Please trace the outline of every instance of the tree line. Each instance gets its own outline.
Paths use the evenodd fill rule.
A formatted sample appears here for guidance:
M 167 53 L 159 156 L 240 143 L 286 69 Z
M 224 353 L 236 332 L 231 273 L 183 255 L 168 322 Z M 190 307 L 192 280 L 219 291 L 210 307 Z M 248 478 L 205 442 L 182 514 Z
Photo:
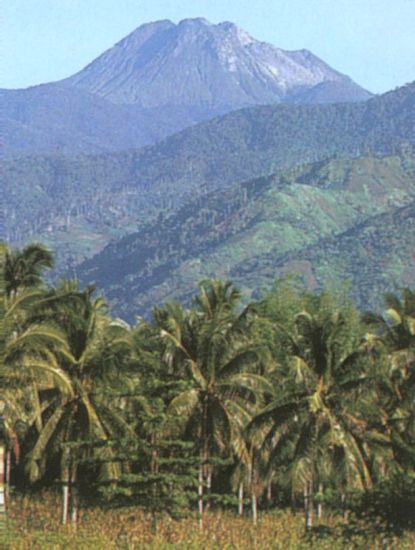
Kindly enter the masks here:
M 400 475 L 413 476 L 415 464 L 415 292 L 404 288 L 401 296 L 387 295 L 385 311 L 360 314 L 351 302 L 334 292 L 310 293 L 293 280 L 279 281 L 257 301 L 242 306 L 242 295 L 229 281 L 203 280 L 190 308 L 174 302 L 154 307 L 151 320 L 138 319 L 134 327 L 110 316 L 105 300 L 90 287 L 82 289 L 75 280 L 63 280 L 53 287 L 46 283 L 45 274 L 53 265 L 53 255 L 42 245 L 32 244 L 19 251 L 2 244 L 0 250 L 0 456 L 4 455 L 4 487 L 0 478 L 0 502 L 8 502 L 10 486 L 27 491 L 59 484 L 62 495 L 62 522 L 77 522 L 79 502 L 105 505 L 138 505 L 149 509 L 156 525 L 158 512 L 179 515 L 195 507 L 202 528 L 205 510 L 211 507 L 232 507 L 241 515 L 249 512 L 256 523 L 259 506 L 280 504 L 289 500 L 303 507 L 306 528 L 312 528 L 315 513 L 320 519 L 328 508 L 347 514 L 355 494 L 367 494 Z

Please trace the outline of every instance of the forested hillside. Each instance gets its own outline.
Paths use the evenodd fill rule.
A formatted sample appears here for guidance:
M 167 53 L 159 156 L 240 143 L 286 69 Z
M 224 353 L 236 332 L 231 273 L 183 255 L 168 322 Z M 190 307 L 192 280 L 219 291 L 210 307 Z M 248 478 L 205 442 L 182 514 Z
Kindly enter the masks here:
M 213 193 L 190 202 L 170 216 L 159 216 L 156 224 L 149 224 L 139 231 L 111 244 L 100 253 L 77 268 L 77 274 L 84 284 L 94 282 L 104 290 L 116 313 L 131 320 L 137 314 L 148 314 L 151 305 L 173 298 L 188 300 L 195 291 L 198 280 L 213 276 L 232 277 L 247 295 L 271 284 L 276 277 L 294 273 L 299 274 L 311 289 L 321 288 L 331 282 L 351 281 L 359 307 L 376 306 L 384 292 L 414 283 L 411 267 L 414 249 L 413 206 L 415 195 L 415 154 L 411 148 L 399 155 L 384 157 L 360 157 L 352 160 L 334 159 L 281 172 Z
M 249 262 L 242 262 L 230 269 L 230 275 L 248 286 L 271 283 L 274 277 L 283 277 L 289 274 L 297 274 L 311 288 L 319 289 L 326 285 L 339 286 L 343 283 L 361 309 L 379 307 L 382 295 L 387 292 L 399 292 L 402 288 L 415 285 L 415 204 L 412 200 L 408 205 L 383 214 L 376 215 L 336 236 L 321 239 L 315 244 L 297 251 L 286 253 L 276 259 L 275 254 L 258 255 Z
M 16 158 L 39 155 L 54 154 L 67 155 L 108 153 L 115 151 L 136 148 L 155 143 L 189 126 L 208 119 L 221 112 L 212 112 L 203 108 L 185 109 L 176 106 L 174 113 L 164 108 L 145 108 L 134 105 L 112 103 L 106 99 L 83 90 L 56 83 L 36 86 L 22 90 L 0 90 L 0 102 L 2 113 L 3 157 Z
M 101 249 L 110 239 L 135 230 L 151 219 L 155 220 L 160 211 L 174 210 L 193 198 L 235 183 L 270 174 L 281 168 L 318 161 L 331 156 L 358 156 L 371 151 L 384 154 L 397 150 L 414 141 L 415 83 L 363 103 L 332 105 L 283 105 L 259 107 L 239 111 L 183 131 L 153 147 L 111 155 L 66 157 L 59 154 L 6 161 L 3 167 L 3 188 L 7 200 L 5 204 L 6 237 L 16 244 L 30 238 L 43 238 L 67 259 L 72 257 L 75 262 Z

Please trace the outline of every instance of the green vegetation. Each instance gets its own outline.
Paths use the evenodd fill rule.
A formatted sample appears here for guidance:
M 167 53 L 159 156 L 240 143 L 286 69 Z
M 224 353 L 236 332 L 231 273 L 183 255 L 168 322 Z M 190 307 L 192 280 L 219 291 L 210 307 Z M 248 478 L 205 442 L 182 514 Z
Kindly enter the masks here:
M 176 302 L 154 308 L 151 321 L 139 319 L 134 327 L 110 317 L 103 300 L 73 281 L 63 281 L 54 287 L 46 286 L 43 276 L 51 264 L 51 255 L 41 244 L 14 251 L 3 243 L 0 252 L 0 364 L 2 416 L 0 446 L 5 449 L 7 505 L 10 524 L 0 532 L 0 543 L 9 548 L 67 547 L 92 548 L 308 548 L 377 547 L 411 548 L 414 523 L 410 513 L 398 514 L 388 503 L 401 501 L 410 510 L 414 501 L 415 473 L 415 293 L 407 288 L 401 296 L 387 295 L 385 313 L 368 312 L 362 318 L 351 302 L 328 292 L 310 293 L 294 280 L 279 281 L 258 301 L 241 307 L 241 295 L 229 281 L 205 280 L 188 310 Z
M 5 197 L 4 212 L 7 240 L 20 245 L 34 239 L 43 240 L 59 253 L 59 265 L 69 269 L 86 257 L 90 257 L 111 240 L 141 228 L 145 224 L 156 219 L 160 212 L 173 211 L 207 193 L 306 163 L 311 164 L 334 156 L 353 157 L 375 154 L 392 154 L 415 142 L 413 126 L 415 102 L 415 83 L 363 103 L 320 105 L 273 105 L 240 110 L 185 130 L 151 147 L 114 154 L 66 156 L 58 153 L 47 156 L 26 157 L 4 161 L 2 169 L 2 189 Z
M 136 314 L 148 315 L 153 305 L 173 298 L 189 304 L 199 280 L 211 277 L 230 278 L 250 297 L 254 291 L 270 287 L 275 277 L 293 273 L 299 274 L 310 289 L 324 288 L 332 281 L 351 281 L 354 300 L 360 308 L 381 307 L 382 295 L 387 291 L 398 291 L 401 286 L 415 285 L 414 272 L 410 265 L 415 240 L 413 220 L 415 191 L 415 153 L 409 147 L 398 154 L 385 157 L 367 156 L 354 159 L 333 159 L 299 167 L 219 191 L 191 201 L 171 215 L 160 215 L 156 223 L 147 224 L 139 231 L 114 242 L 93 258 L 79 266 L 77 273 L 84 284 L 95 282 L 104 292 L 117 315 L 132 321 Z

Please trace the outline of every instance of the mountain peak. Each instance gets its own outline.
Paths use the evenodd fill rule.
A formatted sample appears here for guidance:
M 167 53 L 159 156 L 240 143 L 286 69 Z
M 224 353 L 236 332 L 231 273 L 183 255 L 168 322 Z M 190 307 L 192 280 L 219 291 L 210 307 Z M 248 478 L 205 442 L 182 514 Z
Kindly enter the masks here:
M 174 25 L 169 19 L 142 25 L 66 82 L 118 104 L 133 104 L 145 108 L 161 108 L 174 106 L 208 109 L 218 112 L 259 104 L 287 101 L 301 101 L 302 93 L 307 91 L 308 97 L 323 98 L 324 102 L 341 101 L 343 94 L 349 101 L 367 99 L 370 94 L 305 49 L 291 52 L 257 40 L 229 20 L 214 25 L 204 18 L 187 18 Z M 309 94 L 310 90 L 324 84 L 325 94 Z M 348 90 L 339 94 L 343 84 Z
M 179 27 L 190 26 L 210 26 L 212 25 L 207 19 L 202 17 L 197 17 L 199 18 L 186 18 L 180 21 L 178 24 Z

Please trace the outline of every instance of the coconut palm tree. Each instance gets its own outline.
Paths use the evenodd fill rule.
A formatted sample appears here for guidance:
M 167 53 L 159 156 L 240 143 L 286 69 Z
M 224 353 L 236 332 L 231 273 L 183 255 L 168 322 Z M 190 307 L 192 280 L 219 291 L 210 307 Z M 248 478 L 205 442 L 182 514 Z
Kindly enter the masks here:
M 187 436 L 200 440 L 199 499 L 199 509 L 201 525 L 204 505 L 204 482 L 209 492 L 211 486 L 212 472 L 211 458 L 215 455 L 223 456 L 231 452 L 240 457 L 246 453 L 246 447 L 241 432 L 250 418 L 248 403 L 256 403 L 260 401 L 262 393 L 271 389 L 265 378 L 255 373 L 260 360 L 258 344 L 250 339 L 250 326 L 253 320 L 247 310 L 235 314 L 235 306 L 239 299 L 239 294 L 230 284 L 217 281 L 209 281 L 202 284 L 200 293 L 195 300 L 195 310 L 184 311 L 176 306 L 167 306 L 168 313 L 165 325 L 161 330 L 161 337 L 164 343 L 163 359 L 168 364 L 178 365 L 187 375 L 188 387 L 173 399 L 169 407 L 169 412 L 182 422 Z
M 364 346 L 359 346 L 356 328 L 357 316 L 348 311 L 334 310 L 311 314 L 305 311 L 297 314 L 293 333 L 289 335 L 289 361 L 285 372 L 280 374 L 280 382 L 275 392 L 275 398 L 254 420 L 252 426 L 270 425 L 266 441 L 272 448 L 270 459 L 277 463 L 282 456 L 290 455 L 290 478 L 294 492 L 303 489 L 306 524 L 306 529 L 312 526 L 312 496 L 315 488 L 334 479 L 343 487 L 352 486 L 366 487 L 373 483 L 368 463 L 369 454 L 367 444 L 369 439 L 385 443 L 386 438 L 368 423 L 363 412 L 370 410 L 373 416 L 378 413 L 369 392 L 363 393 L 360 388 L 370 380 Z
M 28 245 L 23 250 L 15 249 L 5 248 L 4 252 L 5 256 L 4 269 L 5 287 L 7 295 L 10 296 L 20 290 L 24 289 L 37 287 L 43 284 L 43 277 L 45 270 L 50 269 L 53 265 L 53 254 L 42 244 L 33 243 Z
M 57 349 L 63 352 L 66 348 L 66 340 L 62 333 L 51 323 L 41 322 L 35 317 L 35 313 L 41 308 L 45 298 L 44 289 L 38 288 L 39 284 L 32 278 L 33 285 L 29 285 L 29 279 L 23 284 L 12 283 L 13 291 L 10 292 L 11 283 L 7 276 L 7 269 L 10 259 L 10 252 L 5 244 L 0 244 L 0 376 L 7 376 L 10 384 L 12 379 L 17 379 L 20 383 L 22 377 L 32 375 L 34 373 L 45 372 L 52 376 L 64 386 L 70 386 L 68 378 L 58 366 L 52 352 Z
M 115 427 L 119 429 L 121 424 L 112 405 L 105 388 L 116 383 L 117 369 L 128 350 L 128 328 L 124 323 L 110 320 L 106 315 L 106 306 L 102 299 L 92 297 L 93 288 L 80 291 L 76 281 L 64 281 L 55 293 L 65 296 L 65 301 L 49 301 L 49 309 L 44 309 L 42 314 L 61 326 L 68 344 L 68 351 L 59 354 L 59 359 L 62 369 L 70 379 L 73 390 L 72 395 L 63 397 L 57 391 L 49 397 L 49 401 L 43 411 L 44 423 L 35 444 L 28 457 L 28 470 L 32 481 L 44 474 L 47 462 L 44 457 L 52 458 L 59 455 L 61 463 L 61 479 L 63 490 L 62 522 L 67 523 L 70 501 L 72 510 L 72 522 L 77 523 L 77 484 L 78 462 L 86 453 L 91 452 L 87 442 L 108 440 Z M 105 461 L 103 469 L 108 477 L 116 477 L 118 468 L 109 461 Z M 95 452 L 98 458 L 109 459 L 112 451 L 111 447 L 105 447 Z
M 366 313 L 363 318 L 372 331 L 372 337 L 377 343 L 383 345 L 385 367 L 382 382 L 382 405 L 388 417 L 388 423 L 390 428 L 395 456 L 403 468 L 413 470 L 415 466 L 415 415 L 413 404 L 415 397 L 415 292 L 407 288 L 402 290 L 402 299 L 393 294 L 385 294 L 386 309 L 381 315 L 370 312 Z
M 19 421 L 31 422 L 39 419 L 36 387 L 39 383 L 44 387 L 57 387 L 63 396 L 72 396 L 71 381 L 65 372 L 60 368 L 56 354 L 58 350 L 64 353 L 67 348 L 64 335 L 51 324 L 34 320 L 34 313 L 39 307 L 44 297 L 43 289 L 30 286 L 28 281 L 24 284 L 9 286 L 10 281 L 6 278 L 8 262 L 10 261 L 10 252 L 4 243 L 0 245 L 0 378 L 2 389 L 2 397 L 6 414 L 3 424 L 4 439 L 8 444 L 8 448 L 4 453 L 7 458 L 6 477 L 9 477 L 10 457 L 10 449 L 14 449 L 16 458 L 18 460 L 19 447 L 14 428 L 15 423 Z

